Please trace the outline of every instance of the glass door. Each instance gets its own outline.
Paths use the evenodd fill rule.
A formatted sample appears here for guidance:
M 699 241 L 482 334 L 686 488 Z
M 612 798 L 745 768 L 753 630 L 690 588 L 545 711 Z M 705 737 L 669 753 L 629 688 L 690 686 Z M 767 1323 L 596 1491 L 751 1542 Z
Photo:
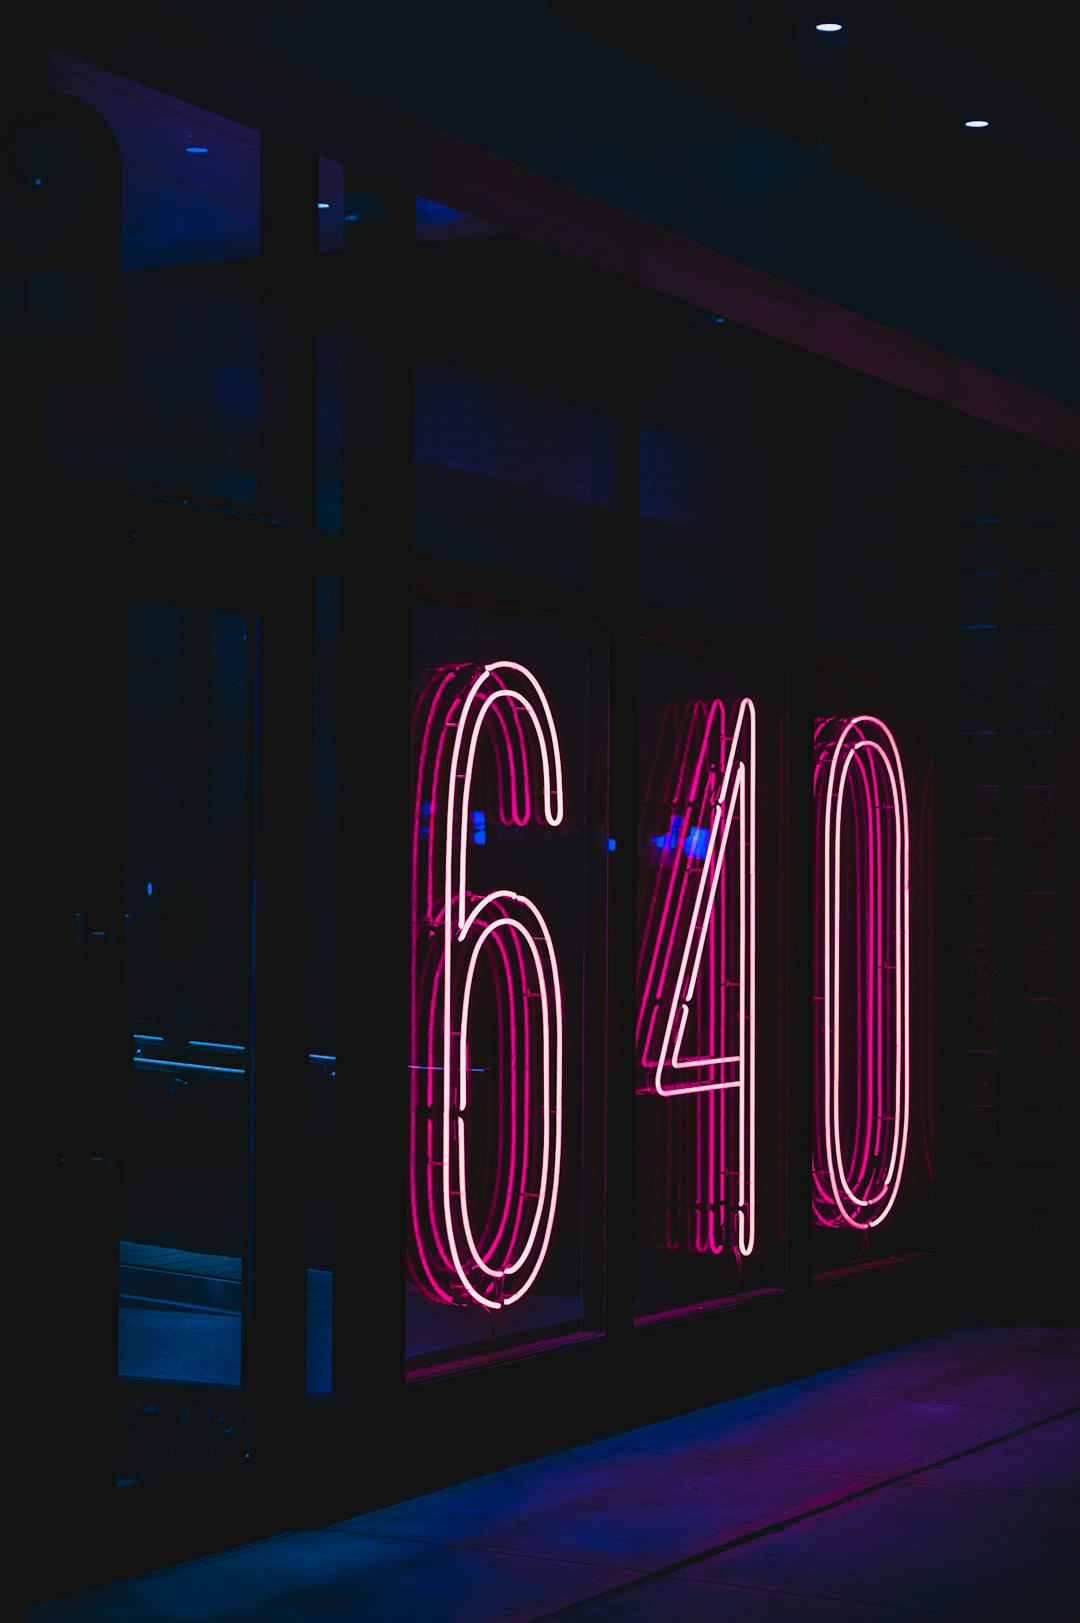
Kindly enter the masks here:
M 58 705 L 26 761 L 40 815 L 30 826 L 24 880 L 40 891 L 25 957 L 51 999 L 44 1024 L 25 1015 L 36 1044 L 36 1086 L 23 1090 L 31 1155 L 29 1221 L 20 1264 L 26 1278 L 27 1510 L 36 1525 L 58 1515 L 75 1531 L 47 1571 L 30 1572 L 30 1591 L 57 1592 L 57 1560 L 77 1588 L 103 1580 L 143 1553 L 150 1528 L 161 1561 L 175 1560 L 251 1502 L 248 1480 L 289 1452 L 303 1418 L 308 1283 L 306 1144 L 310 1082 L 311 789 L 314 578 L 293 537 L 211 514 L 58 494 L 48 533 L 81 532 L 88 545 L 54 584 Z M 161 1516 L 161 1488 L 177 1514 Z
M 132 598 L 127 604 L 123 787 L 123 902 L 126 921 L 126 1013 L 130 1052 L 122 1114 L 122 1160 L 119 1195 L 117 1481 L 123 1485 L 243 1458 L 241 1385 L 248 1177 L 252 895 L 252 620 L 248 613 L 165 599 Z

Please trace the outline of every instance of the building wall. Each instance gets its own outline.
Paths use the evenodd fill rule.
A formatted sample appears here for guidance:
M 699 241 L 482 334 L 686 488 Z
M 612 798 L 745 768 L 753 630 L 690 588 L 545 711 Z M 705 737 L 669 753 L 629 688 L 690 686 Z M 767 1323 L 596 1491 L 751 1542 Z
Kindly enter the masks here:
M 953 645 L 955 766 L 951 848 L 956 915 L 953 951 L 957 997 L 950 1131 L 955 1164 L 954 1213 L 964 1280 L 977 1307 L 1016 1318 L 1069 1312 L 1076 1235 L 1068 1184 L 1072 1152 L 1066 1131 L 1079 1081 L 1062 1041 L 1061 1000 L 1076 993 L 1063 983 L 1065 913 L 1061 888 L 1063 851 L 1076 815 L 1062 796 L 1063 751 L 1075 746 L 1063 708 L 1063 681 L 1072 651 L 1065 554 L 1075 546 L 1076 465 L 1034 444 L 967 422 L 959 438 L 956 474 L 956 627 Z

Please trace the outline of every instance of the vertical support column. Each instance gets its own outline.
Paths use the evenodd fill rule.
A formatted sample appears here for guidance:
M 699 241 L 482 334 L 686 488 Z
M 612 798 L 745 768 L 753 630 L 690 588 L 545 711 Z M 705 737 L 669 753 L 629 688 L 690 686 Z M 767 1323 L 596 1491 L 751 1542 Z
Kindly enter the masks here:
M 126 601 L 119 572 L 100 569 L 98 548 L 75 544 L 57 578 L 55 551 L 30 548 L 16 603 L 30 638 L 12 670 L 12 691 L 19 691 L 47 659 L 54 674 L 47 725 L 39 705 L 14 704 L 8 741 L 17 790 L 11 797 L 16 823 L 10 913 L 20 921 L 17 958 L 26 965 L 26 980 L 16 986 L 20 1017 L 12 1022 L 14 1072 L 25 1080 L 13 1090 L 14 1201 L 10 1210 L 34 1241 L 15 1247 L 12 1293 L 21 1306 L 15 1377 L 28 1424 L 16 1428 L 15 1585 L 25 1584 L 28 1599 L 69 1582 L 95 1581 L 112 1546 L 117 1436 L 117 1247 L 121 1110 L 130 1084 L 130 1053 L 122 997 L 122 817 Z M 85 506 L 59 492 L 31 491 L 39 534 L 76 541 L 85 534 Z M 119 534 L 103 526 L 94 540 L 123 557 Z M 42 1531 L 53 1524 L 65 1526 L 66 1536 L 52 1544 Z
M 251 681 L 251 978 L 249 1072 L 248 1246 L 244 1279 L 243 1373 L 250 1454 L 254 1465 L 287 1470 L 298 1442 L 305 1390 L 306 1315 L 309 974 L 311 918 L 311 825 L 313 702 L 313 587 L 309 567 L 291 537 L 264 576 L 264 588 L 249 630 Z
M 607 963 L 606 1104 L 602 1142 L 604 1326 L 609 1337 L 629 1337 L 634 1321 L 635 1221 L 635 1027 L 637 915 L 638 689 L 639 508 L 640 460 L 639 395 L 639 291 L 630 284 L 612 280 L 597 285 L 596 342 L 597 394 L 612 428 L 611 460 L 607 464 L 608 485 L 594 497 L 593 578 L 608 611 L 608 779 L 609 829 L 616 846 L 608 855 L 606 957 Z
M 1075 1273 L 1075 1255 L 1058 1248 L 1075 1221 L 1060 1191 L 1076 1188 L 1067 1174 L 1075 1146 L 1063 1130 L 1077 1074 L 1069 1070 L 1067 1039 L 1072 1001 L 1066 969 L 1070 938 L 1060 885 L 1070 859 L 1062 847 L 1075 823 L 1075 806 L 1063 794 L 1070 770 L 1070 750 L 1064 746 L 1071 719 L 1067 693 L 1075 658 L 1067 651 L 1071 627 L 1061 607 L 1069 601 L 1061 590 L 1075 541 L 1064 525 L 1066 463 L 1055 453 L 1013 436 L 1005 443 L 1002 514 L 1005 553 L 1002 577 L 1000 696 L 1002 720 L 1002 827 L 1004 847 L 1001 926 L 1002 1082 L 997 1111 L 999 1302 L 1008 1315 L 1037 1320 L 1059 1316 L 1063 1303 L 1062 1280 Z
M 348 169 L 345 178 L 346 329 L 343 392 L 340 817 L 338 917 L 338 1053 L 335 1118 L 333 1236 L 333 1391 L 338 1398 L 394 1389 L 403 1380 L 408 1109 L 410 737 L 411 563 L 414 334 L 415 201 L 412 195 L 389 190 Z
M 996 1225 L 997 1104 L 1003 1066 L 1000 965 L 1004 852 L 1000 787 L 1002 779 L 1002 719 L 998 680 L 1004 554 L 1000 503 L 1001 433 L 985 424 L 951 418 L 953 563 L 954 567 L 951 720 L 947 742 L 948 774 L 941 790 L 946 813 L 939 951 L 943 977 L 942 1075 L 949 1080 L 941 1095 L 939 1173 L 944 1249 L 965 1312 L 982 1315 L 996 1311 L 992 1290 L 999 1244 Z
M 1060 1106 L 1058 1186 L 1055 1204 L 1057 1240 L 1052 1260 L 1059 1286 L 1059 1315 L 1064 1324 L 1080 1324 L 1080 1199 L 1080 1085 L 1080 999 L 1074 993 L 1080 985 L 1080 841 L 1076 834 L 1077 808 L 1080 804 L 1080 661 L 1073 652 L 1059 658 L 1057 765 L 1058 896 L 1057 905 L 1061 1015 L 1058 1081 Z M 1068 609 L 1080 602 L 1080 461 L 1061 458 L 1062 493 L 1058 511 L 1059 539 L 1060 601 Z
M 308 530 L 313 526 L 315 506 L 317 227 L 318 159 L 264 135 L 260 155 L 260 270 L 259 416 L 257 450 L 257 500 L 260 513 Z
M 773 479 L 778 495 L 772 589 L 775 619 L 789 631 L 786 670 L 772 679 L 772 734 L 780 733 L 771 755 L 779 791 L 775 798 L 780 826 L 769 829 L 772 848 L 778 853 L 783 894 L 780 914 L 773 909 L 776 878 L 767 876 L 763 915 L 780 919 L 783 942 L 777 963 L 779 992 L 776 1013 L 784 1047 L 780 1067 L 769 1065 L 776 1091 L 768 1109 L 782 1111 L 782 1146 L 773 1163 L 777 1178 L 783 1180 L 782 1212 L 787 1240 L 786 1249 L 773 1263 L 770 1250 L 769 1283 L 795 1292 L 807 1288 L 811 1280 L 814 1045 L 813 994 L 814 907 L 814 859 L 813 755 L 815 670 L 813 656 L 816 529 L 817 521 L 815 406 L 818 361 L 809 354 L 778 355 L 773 381 L 772 432 Z M 775 1144 L 775 1129 L 763 1136 Z

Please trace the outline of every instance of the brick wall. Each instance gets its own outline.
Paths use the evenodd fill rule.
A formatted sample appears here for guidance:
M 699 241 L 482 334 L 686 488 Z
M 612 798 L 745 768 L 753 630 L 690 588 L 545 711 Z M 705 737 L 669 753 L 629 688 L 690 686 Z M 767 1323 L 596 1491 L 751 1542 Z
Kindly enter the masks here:
M 1061 843 L 1069 834 L 1059 791 L 1062 742 L 1061 677 L 1065 661 L 1077 658 L 1063 614 L 1063 550 L 1077 543 L 1066 518 L 1066 481 L 1075 474 L 1064 457 L 978 424 L 965 421 L 960 428 L 955 488 L 956 625 L 954 635 L 954 817 L 952 847 L 956 1020 L 942 1093 L 952 1157 L 952 1217 L 957 1253 L 973 1309 L 1018 1317 L 1055 1317 L 1063 1312 L 1070 1257 L 1068 1192 L 1062 1180 L 1071 1150 L 1062 1135 L 1068 1099 L 1080 1080 L 1067 1074 L 1060 1041 L 1062 940 Z

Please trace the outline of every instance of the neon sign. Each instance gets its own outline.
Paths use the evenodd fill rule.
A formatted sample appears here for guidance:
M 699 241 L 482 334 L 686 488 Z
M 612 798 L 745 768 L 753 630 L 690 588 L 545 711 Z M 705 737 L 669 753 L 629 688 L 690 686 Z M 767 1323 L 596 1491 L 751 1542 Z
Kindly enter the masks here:
M 418 707 L 419 756 L 414 814 L 410 1192 L 412 1277 L 435 1300 L 499 1310 L 520 1300 L 535 1282 L 549 1248 L 558 1203 L 563 1131 L 563 1002 L 556 949 L 544 914 L 531 898 L 507 887 L 477 893 L 470 885 L 470 856 L 475 845 L 486 845 L 490 822 L 523 829 L 536 820 L 556 828 L 563 820 L 563 770 L 558 733 L 544 689 L 527 667 L 511 660 L 438 671 L 424 687 Z M 493 808 L 476 806 L 481 790 L 495 795 Z
M 413 921 L 410 1153 L 410 1269 L 415 1283 L 434 1300 L 496 1311 L 520 1301 L 537 1281 L 550 1247 L 558 1206 L 563 1144 L 563 997 L 556 941 L 528 882 L 511 887 L 505 861 L 528 864 L 529 827 L 559 828 L 565 815 L 559 732 L 542 684 L 525 665 L 504 660 L 442 669 L 429 676 L 418 703 L 412 882 Z M 666 711 L 646 790 L 644 844 L 652 875 L 642 893 L 636 1021 L 639 1093 L 654 1100 L 655 1242 L 665 1249 L 748 1258 L 756 1244 L 757 896 L 757 712 L 751 698 L 699 701 Z M 907 788 L 896 737 L 879 717 L 860 715 L 818 721 L 815 732 L 816 895 L 815 1002 L 819 1014 L 815 1064 L 814 1218 L 827 1227 L 874 1230 L 894 1209 L 904 1176 L 911 1120 L 910 835 Z
M 755 1245 L 756 1067 L 756 711 L 751 699 L 742 700 L 729 733 L 729 712 L 720 701 L 693 703 L 663 731 L 647 798 L 646 815 L 669 814 L 668 832 L 651 838 L 660 853 L 660 866 L 646 906 L 638 964 L 637 1047 L 648 1090 L 665 1099 L 684 1099 L 694 1121 L 665 1124 L 667 1143 L 663 1244 L 716 1254 L 730 1247 L 747 1257 Z
M 815 995 L 820 1013 L 816 1049 L 817 1083 L 813 1187 L 815 1220 L 826 1226 L 872 1229 L 884 1222 L 899 1196 L 909 1139 L 911 1038 L 910 985 L 910 835 L 906 784 L 897 742 L 889 728 L 875 716 L 820 719 L 815 730 L 815 803 L 817 831 Z

